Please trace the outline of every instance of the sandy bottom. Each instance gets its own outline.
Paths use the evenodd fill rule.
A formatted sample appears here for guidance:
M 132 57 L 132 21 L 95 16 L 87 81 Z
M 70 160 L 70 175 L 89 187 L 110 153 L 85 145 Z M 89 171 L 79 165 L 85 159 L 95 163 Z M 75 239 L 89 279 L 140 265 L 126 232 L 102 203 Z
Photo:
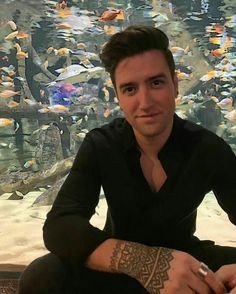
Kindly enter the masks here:
M 24 200 L 7 200 L 11 194 L 5 194 L 0 197 L 0 264 L 21 264 L 26 265 L 36 258 L 48 252 L 43 245 L 42 234 L 42 228 L 46 215 L 51 206 L 31 207 L 34 200 L 39 196 L 41 192 L 31 192 L 24 196 Z M 236 227 L 230 223 L 227 216 L 224 211 L 220 208 L 213 195 L 210 192 L 205 198 L 200 207 L 198 213 L 196 235 L 202 239 L 210 239 L 215 240 L 218 245 L 227 245 L 236 247 Z M 103 228 L 107 208 L 105 199 L 103 197 L 100 201 L 96 210 L 97 212 L 91 220 L 92 224 L 100 228 Z

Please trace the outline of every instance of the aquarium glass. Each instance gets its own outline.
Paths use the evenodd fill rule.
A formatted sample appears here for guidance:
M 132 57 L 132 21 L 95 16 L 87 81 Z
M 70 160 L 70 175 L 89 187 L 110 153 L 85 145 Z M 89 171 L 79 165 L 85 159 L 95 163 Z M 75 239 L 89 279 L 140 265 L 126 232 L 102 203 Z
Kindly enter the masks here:
M 176 0 L 170 1 L 152 0 L 70 0 L 66 1 L 46 0 L 0 0 L 0 11 L 0 205 L 6 207 L 0 218 L 5 221 L 9 218 L 11 223 L 0 227 L 0 241 L 5 240 L 4 252 L 0 252 L 0 263 L 27 263 L 38 256 L 30 252 L 30 246 L 24 236 L 27 226 L 27 234 L 38 237 L 41 232 L 34 231 L 34 223 L 43 224 L 46 214 L 54 200 L 57 192 L 69 171 L 75 155 L 81 143 L 89 130 L 109 122 L 122 114 L 109 76 L 104 70 L 99 59 L 99 52 L 111 35 L 124 29 L 131 24 L 140 24 L 151 25 L 165 31 L 170 39 L 170 48 L 174 56 L 179 83 L 179 94 L 176 100 L 176 113 L 182 118 L 190 120 L 212 131 L 227 141 L 235 152 L 236 148 L 236 110 L 235 106 L 236 90 L 236 2 L 232 0 Z M 45 250 L 41 239 L 38 249 L 37 255 L 43 254 Z M 29 211 L 29 217 L 19 212 L 21 207 Z M 7 231 L 13 239 L 7 241 Z

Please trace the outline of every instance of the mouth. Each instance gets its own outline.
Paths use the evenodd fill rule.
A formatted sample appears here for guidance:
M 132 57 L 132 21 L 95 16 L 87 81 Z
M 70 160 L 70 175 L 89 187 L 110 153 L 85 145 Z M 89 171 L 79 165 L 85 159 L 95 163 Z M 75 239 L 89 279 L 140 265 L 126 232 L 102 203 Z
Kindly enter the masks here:
M 137 115 L 137 118 L 145 118 L 143 119 L 148 118 L 154 118 L 158 116 L 159 115 L 161 114 L 159 113 L 147 113 L 149 114 Z

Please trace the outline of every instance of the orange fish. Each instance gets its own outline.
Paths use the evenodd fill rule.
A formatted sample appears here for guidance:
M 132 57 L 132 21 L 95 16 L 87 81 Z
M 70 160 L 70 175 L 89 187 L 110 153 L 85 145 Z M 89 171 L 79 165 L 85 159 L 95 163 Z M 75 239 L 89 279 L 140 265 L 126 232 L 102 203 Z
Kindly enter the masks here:
M 28 168 L 34 165 L 35 163 L 36 165 L 36 161 L 33 159 L 31 160 L 29 160 L 24 163 L 24 167 L 27 168 Z
M 219 37 L 210 37 L 209 40 L 210 43 L 220 45 L 221 43 L 221 38 Z
M 0 118 L 0 127 L 3 127 L 13 124 L 14 120 L 12 119 L 4 118 Z
M 179 71 L 181 70 L 176 70 L 176 73 L 179 80 L 184 80 L 189 79 L 187 80 L 192 79 L 190 78 L 194 75 L 192 73 L 190 74 L 183 72 Z
M 10 101 L 7 105 L 9 106 L 7 107 L 13 108 L 18 106 L 20 104 L 18 102 L 14 101 Z
M 224 48 L 218 48 L 220 49 L 216 49 L 211 51 L 212 55 L 213 55 L 217 57 L 223 57 L 223 53 L 224 54 L 228 51 Z
M 67 17 L 73 14 L 72 13 L 72 12 L 70 8 L 66 8 L 64 9 L 60 9 L 58 12 L 58 16 L 64 18 L 62 17 Z
M 23 59 L 28 58 L 28 53 L 26 52 L 21 51 L 16 53 L 16 57 L 19 59 Z
M 23 31 L 19 31 L 16 37 L 18 39 L 28 38 L 29 37 L 29 33 L 28 35 L 27 33 Z
M 55 49 L 54 48 L 55 55 L 66 56 L 68 56 L 70 53 L 70 49 L 65 47 L 61 47 L 63 48 Z
M 114 9 L 110 10 L 104 11 L 100 18 L 101 21 L 110 21 L 115 19 L 121 12 L 121 10 L 117 10 Z
M 219 24 L 215 24 L 215 25 L 207 27 L 206 28 L 207 32 L 214 32 L 220 34 L 221 34 L 225 31 L 225 27 Z
M 50 112 L 61 113 L 69 112 L 69 108 L 63 105 L 57 104 L 58 105 L 49 106 L 48 108 Z

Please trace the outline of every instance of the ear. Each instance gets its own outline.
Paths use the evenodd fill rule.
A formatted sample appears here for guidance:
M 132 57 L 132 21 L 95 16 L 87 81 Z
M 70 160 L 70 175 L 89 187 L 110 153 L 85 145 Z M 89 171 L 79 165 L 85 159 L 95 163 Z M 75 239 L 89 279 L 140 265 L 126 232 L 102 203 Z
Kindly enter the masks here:
M 178 96 L 179 92 L 179 86 L 177 74 L 175 72 L 173 79 L 174 86 L 176 93 L 176 98 Z

